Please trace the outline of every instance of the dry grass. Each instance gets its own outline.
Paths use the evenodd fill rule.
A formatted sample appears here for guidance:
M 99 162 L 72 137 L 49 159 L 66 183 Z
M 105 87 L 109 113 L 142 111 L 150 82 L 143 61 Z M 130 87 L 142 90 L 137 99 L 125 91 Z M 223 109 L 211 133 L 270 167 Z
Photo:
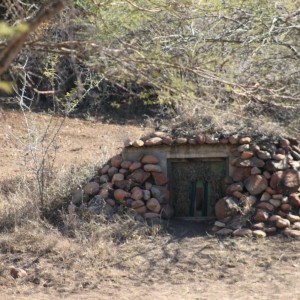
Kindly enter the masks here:
M 110 221 L 101 216 L 81 218 L 73 212 L 62 209 L 73 186 L 82 183 L 84 179 L 95 172 L 95 167 L 74 169 L 70 172 L 58 173 L 48 188 L 47 209 L 42 213 L 38 203 L 33 196 L 35 193 L 34 184 L 22 181 L 11 183 L 14 188 L 13 192 L 8 188 L 2 188 L 1 198 L 0 223 L 8 229 L 0 234 L 0 289 L 4 294 L 26 295 L 31 299 L 44 298 L 45 293 L 53 297 L 92 294 L 100 289 L 105 300 L 112 295 L 118 299 L 131 299 L 134 294 L 138 299 L 147 289 L 149 294 L 145 295 L 145 299 L 150 299 L 151 292 L 157 293 L 156 299 L 167 299 L 159 296 L 173 295 L 172 299 L 195 299 L 198 292 L 211 299 L 222 297 L 234 287 L 237 293 L 236 298 L 243 299 L 242 291 L 252 285 L 270 296 L 272 291 L 280 290 L 289 283 L 291 296 L 300 295 L 296 282 L 299 278 L 300 256 L 298 252 L 300 241 L 291 240 L 281 237 L 270 238 L 263 240 L 256 240 L 248 238 L 220 239 L 207 235 L 191 236 L 187 230 L 182 234 L 178 231 L 166 230 L 159 226 L 150 227 L 134 220 L 128 214 L 120 214 Z M 8 268 L 12 265 L 25 269 L 28 273 L 27 277 L 14 280 L 9 274 Z M 156 286 L 164 286 L 164 294 L 159 293 Z M 55 223 L 53 216 L 60 216 L 60 223 Z M 220 291 L 216 285 L 222 285 L 222 295 Z M 33 296 L 33 292 L 38 293 L 43 296 Z M 196 231 L 199 224 L 194 224 Z
M 46 191 L 45 208 L 41 209 L 36 185 L 31 179 L 21 178 L 11 181 L 1 182 L 0 203 L 0 226 L 2 230 L 0 234 L 0 299 L 43 299 L 57 299 L 61 297 L 73 299 L 213 299 L 251 299 L 258 296 L 262 299 L 269 299 L 274 296 L 278 299 L 299 299 L 300 291 L 298 287 L 300 259 L 298 251 L 300 242 L 280 237 L 257 240 L 246 238 L 234 238 L 219 239 L 205 234 L 192 236 L 186 227 L 183 234 L 175 230 L 166 230 L 158 226 L 151 227 L 133 220 L 130 215 L 120 214 L 110 221 L 100 216 L 82 218 L 67 209 L 71 190 L 96 173 L 98 166 L 95 164 L 89 167 L 79 166 L 57 172 L 50 172 Z M 7 268 L 12 265 L 25 269 L 29 273 L 26 278 L 12 279 Z M 108 157 L 106 152 L 99 156 L 99 164 L 103 163 Z M 195 223 L 195 231 L 200 231 Z
M 152 286 L 167 283 L 175 289 L 180 286 L 208 288 L 211 283 L 214 287 L 217 283 L 224 285 L 228 289 L 233 286 L 238 289 L 258 283 L 265 293 L 272 294 L 272 288 L 283 288 L 288 282 L 289 290 L 284 292 L 293 291 L 293 295 L 299 292 L 296 281 L 300 278 L 297 270 L 300 265 L 300 256 L 298 252 L 300 242 L 277 237 L 264 240 L 240 239 L 218 239 L 209 236 L 187 237 L 178 238 L 166 233 L 149 232 L 148 227 L 142 225 L 134 230 L 135 224 L 128 219 L 109 223 L 104 223 L 93 221 L 84 224 L 76 230 L 76 235 L 72 239 L 64 235 L 55 228 L 44 222 L 28 222 L 21 227 L 16 227 L 11 233 L 3 233 L 0 237 L 2 263 L 1 267 L 0 288 L 11 288 L 21 293 L 25 293 L 31 290 L 50 294 L 61 293 L 65 296 L 86 291 L 99 290 L 117 294 L 121 289 L 125 300 L 128 296 L 126 286 L 130 287 L 135 286 L 141 293 L 141 287 Z M 7 269 L 8 265 L 14 265 L 24 268 L 29 274 L 26 278 L 14 280 L 9 277 Z M 211 295 L 219 292 L 210 290 Z M 173 299 L 183 299 L 179 297 Z

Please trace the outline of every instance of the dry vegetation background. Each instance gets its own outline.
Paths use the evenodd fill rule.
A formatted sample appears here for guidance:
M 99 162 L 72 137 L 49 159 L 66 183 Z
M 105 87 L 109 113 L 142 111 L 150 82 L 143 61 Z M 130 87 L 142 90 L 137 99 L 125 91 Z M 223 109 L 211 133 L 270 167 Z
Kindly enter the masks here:
M 146 1 L 105 1 L 78 0 L 65 2 L 65 9 L 51 21 L 47 20 L 27 39 L 19 56 L 1 78 L 2 82 L 15 81 L 14 95 L 1 94 L 0 159 L 0 299 L 133 299 L 271 299 L 300 299 L 299 241 L 276 236 L 265 240 L 241 239 L 218 239 L 206 234 L 205 228 L 196 223 L 171 223 L 152 227 L 133 221 L 127 214 L 121 214 L 110 222 L 101 216 L 88 216 L 81 218 L 68 207 L 71 191 L 88 180 L 108 158 L 120 150 L 124 139 L 147 133 L 151 128 L 165 126 L 180 130 L 201 130 L 209 133 L 222 132 L 227 133 L 244 132 L 299 136 L 299 15 L 299 1 Z M 0 11 L 6 24 L 13 25 L 22 20 L 28 22 L 46 1 L 4 0 L 0 5 Z M 27 277 L 14 279 L 8 274 L 11 265 L 27 270 Z M 5 36 L 0 43 L 0 61 L 2 51 L 10 41 Z

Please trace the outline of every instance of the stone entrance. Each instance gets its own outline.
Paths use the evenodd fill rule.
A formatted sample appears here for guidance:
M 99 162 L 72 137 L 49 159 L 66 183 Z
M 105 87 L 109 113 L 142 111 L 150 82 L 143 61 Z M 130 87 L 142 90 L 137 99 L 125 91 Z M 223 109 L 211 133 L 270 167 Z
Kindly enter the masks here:
M 223 158 L 195 159 L 187 158 L 189 159 L 168 159 L 168 172 L 170 181 L 171 203 L 175 211 L 175 217 L 209 218 L 214 217 L 214 208 L 216 201 L 225 195 L 225 178 L 227 174 L 227 160 Z

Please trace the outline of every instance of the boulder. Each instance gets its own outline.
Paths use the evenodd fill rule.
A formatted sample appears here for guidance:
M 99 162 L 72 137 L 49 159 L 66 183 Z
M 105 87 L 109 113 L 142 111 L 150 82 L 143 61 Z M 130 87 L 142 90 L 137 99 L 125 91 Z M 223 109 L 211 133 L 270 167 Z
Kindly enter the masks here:
M 131 172 L 132 172 L 136 170 L 141 168 L 142 164 L 139 162 L 134 162 L 130 165 L 129 170 Z
M 119 173 L 124 175 L 125 176 L 130 172 L 126 169 L 121 168 L 120 170 L 119 168 Z
M 197 143 L 196 139 L 192 138 L 190 138 L 189 140 L 188 138 L 188 143 L 192 145 L 198 144 Z
M 227 144 L 229 143 L 229 139 L 227 138 L 222 138 L 219 140 L 220 144 L 224 144 L 222 145 Z
M 283 173 L 284 175 L 283 171 L 276 171 L 271 177 L 270 183 L 270 187 L 276 192 L 282 193 L 282 185 Z
M 113 207 L 116 205 L 116 201 L 113 199 L 109 199 L 111 198 L 107 199 L 106 198 L 106 203 Z
M 90 182 L 86 184 L 83 189 L 84 193 L 85 194 L 89 196 L 93 196 L 97 194 L 100 190 L 100 185 L 98 183 L 94 182 Z
M 108 199 L 109 195 L 109 188 L 102 188 L 99 193 L 99 196 L 103 199 Z
M 239 144 L 247 144 L 251 143 L 251 138 L 249 137 L 243 137 L 239 139 Z
M 251 170 L 251 175 L 258 175 L 262 173 L 261 169 L 257 168 L 258 167 L 253 167 Z
M 114 183 L 115 187 L 119 188 L 120 189 L 124 189 L 122 190 L 129 191 L 132 187 L 132 182 L 129 180 L 120 180 L 122 181 L 117 181 Z
M 284 218 L 277 220 L 276 223 L 276 227 L 281 229 L 284 228 L 289 227 L 290 225 L 290 221 L 286 219 L 282 219 Z
M 142 215 L 146 213 L 147 211 L 147 209 L 145 205 L 141 206 L 138 207 L 133 209 L 137 212 L 137 213 Z
M 299 230 L 300 230 L 300 222 L 296 222 L 292 225 L 292 229 Z
M 254 155 L 255 154 L 251 151 L 244 151 L 243 153 L 242 151 L 241 157 L 240 155 L 241 159 L 248 159 L 253 157 Z
M 142 147 L 144 146 L 144 141 L 143 141 L 139 139 L 137 140 L 135 140 L 132 144 L 132 146 L 137 147 L 135 148 Z
M 145 164 L 156 164 L 160 162 L 158 158 L 153 155 L 144 155 L 141 160 L 142 163 Z
M 248 236 L 248 237 L 252 236 L 252 230 L 247 228 L 242 228 L 238 229 L 237 228 L 234 232 L 233 230 L 233 235 L 235 236 L 244 237 Z
M 114 167 L 119 168 L 121 165 L 122 161 L 122 157 L 119 155 L 117 155 L 111 158 L 111 165 Z
M 272 215 L 269 219 L 270 222 L 276 222 L 281 219 L 282 219 L 282 217 L 278 215 Z
M 102 169 L 100 170 L 100 174 L 105 175 L 103 174 L 107 174 L 108 170 L 111 166 L 109 165 L 104 165 Z
M 266 192 L 270 194 L 271 195 L 277 194 L 276 193 L 276 191 L 271 188 L 272 187 L 267 187 Z
M 287 228 L 283 231 L 284 235 L 285 235 L 289 237 L 299 239 L 300 237 L 300 232 L 299 230 L 295 230 Z
M 151 192 L 148 190 L 143 190 L 143 194 L 145 194 L 143 196 L 144 200 L 149 200 L 151 197 Z
M 121 164 L 121 168 L 128 170 L 132 163 L 131 161 L 123 161 Z
M 272 156 L 271 155 L 268 151 L 265 151 L 261 150 L 257 152 L 258 159 L 259 158 L 263 160 L 267 160 L 271 159 Z
M 300 160 L 300 156 L 299 152 L 293 151 L 294 150 L 290 151 L 291 154 L 294 160 L 299 161 Z
M 260 208 L 265 210 L 269 212 L 272 212 L 274 209 L 274 207 L 271 203 L 267 202 L 260 202 L 259 204 L 258 202 L 257 208 Z
M 268 183 L 266 179 L 263 176 L 259 175 L 250 175 L 244 182 L 244 184 L 246 188 L 251 195 L 257 195 L 261 193 L 267 189 Z
M 264 143 L 266 144 L 262 144 L 261 143 L 260 148 L 263 150 L 267 151 L 272 155 L 276 153 L 277 148 L 275 144 L 273 143 Z
M 271 195 L 269 194 L 270 193 L 264 192 L 261 197 L 260 200 L 261 201 L 267 201 L 271 199 Z
M 124 174 L 123 174 L 118 173 L 114 174 L 111 181 L 113 184 L 119 181 L 123 181 L 124 179 Z
M 117 200 L 119 202 L 123 201 L 126 197 L 130 197 L 130 193 L 127 192 L 121 189 L 116 189 L 114 192 L 114 196 L 115 200 Z
M 257 211 L 253 218 L 255 222 L 266 222 L 268 220 L 269 216 L 269 215 L 266 211 L 262 210 L 257 210 Z
M 234 183 L 228 186 L 226 190 L 226 194 L 228 195 L 232 195 L 234 192 L 239 191 L 237 192 L 242 192 L 243 190 L 243 184 L 239 182 L 240 183 Z
M 99 183 L 105 183 L 109 182 L 110 179 L 108 175 L 106 174 L 102 175 L 101 175 L 99 179 Z
M 274 172 L 281 170 L 284 170 L 288 168 L 287 160 L 285 158 L 284 160 L 277 161 L 273 160 L 270 160 L 266 162 L 265 168 L 267 171 Z
M 239 139 L 238 135 L 233 135 L 229 137 L 229 140 L 230 144 L 234 145 L 238 144 Z
M 226 223 L 219 221 L 215 221 L 214 223 L 214 227 L 215 226 L 222 228 L 226 227 Z
M 250 145 L 248 144 L 245 144 L 241 145 L 238 147 L 237 148 L 232 147 L 230 151 L 233 153 L 235 152 L 235 150 L 236 148 L 239 153 L 240 152 L 249 151 L 250 149 Z
M 135 209 L 142 207 L 146 206 L 145 205 L 144 201 L 140 200 L 136 200 L 132 202 L 131 205 L 132 208 Z
M 277 228 L 273 226 L 274 227 L 268 227 L 263 230 L 269 235 L 273 235 L 276 234 L 277 230 Z
M 158 137 L 154 137 L 152 138 L 151 138 L 145 141 L 145 145 L 148 146 L 153 146 L 162 144 L 162 138 Z
M 197 134 L 196 136 L 196 140 L 198 144 L 205 144 L 205 136 L 204 135 L 200 133 L 201 134 Z
M 266 179 L 270 179 L 271 178 L 271 174 L 267 171 L 265 171 L 264 170 L 263 175 Z
M 215 206 L 215 213 L 216 217 L 218 220 L 222 220 L 229 216 L 231 216 L 235 215 L 239 211 L 239 207 L 237 204 L 237 199 L 227 196 L 217 201 L 216 205 Z
M 281 205 L 281 201 L 276 199 L 270 199 L 269 202 L 276 208 L 277 208 Z
M 251 228 L 253 229 L 251 230 L 264 230 L 265 226 L 265 223 L 261 222 L 257 223 L 254 223 Z
M 145 171 L 141 169 L 137 169 L 131 174 L 127 177 L 127 179 L 131 179 L 134 182 L 141 184 L 142 184 L 152 175 L 148 172 L 145 172 Z
M 162 171 L 160 166 L 159 165 L 151 164 L 147 164 L 145 165 L 144 166 L 144 170 L 147 172 L 160 172 Z
M 139 200 L 143 199 L 144 195 L 143 191 L 142 189 L 138 187 L 134 187 L 131 191 L 131 198 L 135 200 Z
M 171 137 L 167 136 L 162 138 L 162 143 L 166 145 L 170 145 L 169 146 L 173 144 L 173 139 Z
M 266 233 L 262 230 L 254 230 L 252 233 L 255 238 L 262 238 L 266 237 Z
M 149 182 L 146 182 L 145 185 L 145 189 L 147 190 L 151 190 L 152 186 L 153 185 Z
M 290 211 L 292 207 L 291 206 L 291 205 L 287 203 L 282 203 L 284 204 L 280 204 L 282 205 L 280 206 L 282 210 L 286 212 L 286 211 Z M 284 212 L 283 216 L 285 217 L 286 215 Z M 280 214 L 280 211 L 277 213 Z
M 215 144 L 219 143 L 219 142 L 218 138 L 211 136 L 206 136 L 205 140 L 206 144 Z
M 294 192 L 297 192 L 300 186 L 299 172 L 291 169 L 289 170 L 284 171 L 282 179 L 282 185 L 284 194 L 287 195 Z
M 291 223 L 300 222 L 300 216 L 289 213 L 286 215 L 286 217 Z
M 187 138 L 182 137 L 178 137 L 176 140 L 176 143 L 179 144 L 186 144 L 187 142 Z
M 158 137 L 162 138 L 167 136 L 167 132 L 159 131 L 155 131 L 153 134 L 154 137 Z
M 249 159 L 236 159 L 238 160 L 234 161 L 234 165 L 237 167 L 243 167 L 241 168 L 252 167 L 262 168 L 265 164 L 263 160 L 257 158 L 257 157 L 253 157 Z
M 281 139 L 279 142 L 279 143 L 282 148 L 286 148 L 286 147 L 290 146 L 290 141 L 287 139 Z
M 291 194 L 290 194 L 289 198 L 290 202 L 293 207 L 298 208 L 300 207 L 300 198 L 298 193 L 293 193 Z
M 110 167 L 108 170 L 108 174 L 111 178 L 114 174 L 118 173 L 118 171 L 119 171 L 117 167 Z
M 274 160 L 279 161 L 283 160 L 287 157 L 283 154 L 277 153 L 279 154 L 274 154 L 272 157 Z
M 239 199 L 243 197 L 244 197 L 243 193 L 242 193 L 238 191 L 234 191 L 232 194 L 235 198 Z
M 153 178 L 156 185 L 160 186 L 164 185 L 168 183 L 168 179 L 164 174 L 156 172 L 152 172 L 151 174 Z
M 154 198 L 152 198 L 147 201 L 146 206 L 150 211 L 155 213 L 159 213 L 161 209 L 161 206 L 158 200 Z
M 243 181 L 251 175 L 251 168 L 243 168 L 235 167 L 234 169 L 233 167 L 232 178 L 235 182 Z
M 292 149 L 298 153 L 299 155 L 300 153 L 300 148 L 295 145 L 294 146 L 293 144 Z

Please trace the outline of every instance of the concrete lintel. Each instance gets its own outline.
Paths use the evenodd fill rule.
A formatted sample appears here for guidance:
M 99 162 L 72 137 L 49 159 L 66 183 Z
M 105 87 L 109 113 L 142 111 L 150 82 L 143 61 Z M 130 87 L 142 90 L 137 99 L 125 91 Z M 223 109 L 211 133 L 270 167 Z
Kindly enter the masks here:
M 167 155 L 167 159 L 174 159 L 178 158 L 179 159 L 192 158 L 196 159 L 207 158 L 228 158 L 230 154 L 226 153 L 221 153 L 217 152 L 213 153 L 211 152 L 209 153 L 168 153 Z

